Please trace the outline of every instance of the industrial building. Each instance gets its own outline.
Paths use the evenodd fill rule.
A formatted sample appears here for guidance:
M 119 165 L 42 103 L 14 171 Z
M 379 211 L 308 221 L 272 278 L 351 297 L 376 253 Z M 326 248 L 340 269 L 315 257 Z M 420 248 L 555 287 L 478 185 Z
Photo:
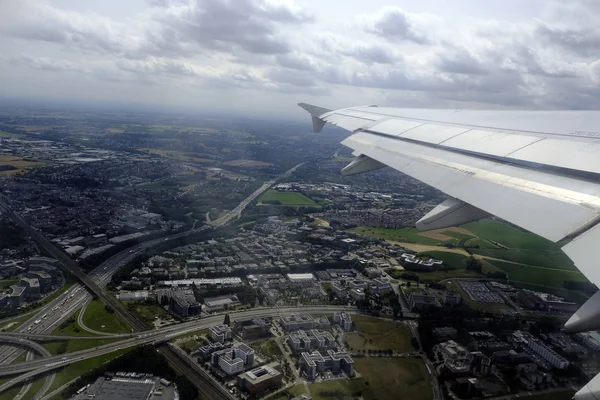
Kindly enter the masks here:
M 265 390 L 277 387 L 282 383 L 282 374 L 278 369 L 280 364 L 274 363 L 272 364 L 263 366 L 253 369 L 237 376 L 237 381 L 239 386 L 253 395 L 261 392 Z
M 204 303 L 205 311 L 210 313 L 217 312 L 227 309 L 241 303 L 236 295 L 225 295 L 227 296 L 222 296 L 207 298 L 204 299 Z
M 408 301 L 410 308 L 414 311 L 418 311 L 434 307 L 441 307 L 436 297 L 424 291 L 419 292 L 411 292 L 408 297 Z
M 174 290 L 171 292 L 171 296 L 169 300 L 169 310 L 174 314 L 184 318 L 189 316 L 193 316 L 200 315 L 202 308 L 201 304 L 196 300 L 193 291 L 190 289 L 183 290 Z
M 311 284 L 316 281 L 316 280 L 315 276 L 311 273 L 288 273 L 287 276 L 288 279 L 292 285 L 302 286 L 303 285 Z
M 153 376 L 149 374 L 137 373 L 129 373 L 119 372 L 119 373 L 104 377 L 100 377 L 92 384 L 82 387 L 71 400 L 86 400 L 90 399 L 99 400 L 146 400 L 154 398 L 159 398 L 163 400 L 172 400 L 179 397 L 176 393 L 176 388 L 171 385 L 168 381 Z

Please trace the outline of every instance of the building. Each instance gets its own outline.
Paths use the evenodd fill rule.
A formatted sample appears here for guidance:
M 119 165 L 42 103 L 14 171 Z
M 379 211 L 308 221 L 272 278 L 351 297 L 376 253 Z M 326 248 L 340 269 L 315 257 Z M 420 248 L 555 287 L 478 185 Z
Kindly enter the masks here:
M 335 323 L 341 326 L 345 331 L 349 331 L 352 330 L 352 319 L 350 314 L 345 312 L 334 312 L 334 316 L 333 317 L 334 323 Z
M 312 316 L 308 315 L 298 314 L 291 314 L 288 316 L 282 316 L 279 322 L 282 328 L 286 331 L 290 332 L 302 329 L 303 330 L 308 330 L 316 328 L 317 323 Z
M 299 286 L 309 285 L 316 281 L 316 280 L 315 276 L 311 273 L 288 273 L 287 276 L 288 279 L 292 285 Z
M 60 283 L 63 277 L 62 272 L 59 268 L 48 264 L 34 264 L 29 266 L 29 272 L 39 271 L 43 271 L 49 274 L 53 283 Z
M 219 312 L 230 308 L 240 304 L 239 298 L 235 295 L 229 295 L 223 296 L 209 298 L 205 298 L 204 301 L 205 311 L 210 313 Z
M 335 347 L 337 344 L 334 338 L 329 332 L 315 329 L 309 331 L 299 330 L 288 335 L 287 342 L 293 352 L 308 351 L 319 349 L 327 349 Z
M 451 327 L 441 327 L 437 328 L 433 328 L 433 334 L 436 338 L 441 339 L 452 339 L 456 337 L 457 335 L 457 331 L 455 328 Z
M 24 277 L 19 281 L 19 286 L 26 288 L 26 291 L 29 298 L 38 298 L 40 295 L 40 287 L 38 279 L 34 278 Z
M 558 354 L 540 341 L 536 339 L 528 340 L 528 344 L 530 348 L 556 368 L 561 369 L 565 369 L 569 366 L 569 362 L 563 357 Z
M 369 278 L 371 279 L 380 277 L 382 275 L 381 271 L 377 268 L 373 267 L 369 267 L 364 270 L 364 274 Z
M 423 260 L 417 257 L 415 254 L 403 253 L 400 258 L 401 263 L 407 270 L 414 271 L 433 271 L 439 269 L 443 266 L 443 261 L 431 258 L 427 260 Z
M 354 299 L 356 301 L 364 301 L 366 298 L 366 294 L 364 290 L 365 289 L 361 289 L 353 288 L 354 289 L 350 289 L 349 293 L 350 297 Z
M 337 282 L 333 282 L 331 285 L 331 288 L 333 292 L 336 297 L 342 300 L 346 300 L 347 296 L 347 292 L 345 288 L 341 283 Z
M 271 335 L 270 331 L 271 323 L 271 319 L 257 316 L 253 317 L 233 320 L 233 329 L 234 333 L 238 334 L 244 340 L 264 338 Z
M 244 344 L 240 344 L 235 347 L 214 352 L 211 356 L 211 362 L 213 366 L 218 366 L 225 374 L 230 375 L 238 373 L 242 371 L 246 368 L 252 366 L 254 362 L 254 352 L 251 348 Z
M 196 350 L 194 354 L 198 355 L 201 360 L 202 361 L 206 360 L 211 354 L 219 350 L 221 350 L 225 348 L 224 344 L 218 342 L 214 342 L 207 345 L 203 346 Z
M 277 364 L 273 364 L 271 365 L 267 365 L 255 368 L 242 374 L 238 375 L 237 380 L 239 386 L 246 391 L 253 395 L 257 394 L 265 390 L 278 387 L 282 381 L 282 373 L 276 369 L 280 366 Z
M 393 291 L 392 287 L 390 283 L 387 279 L 381 278 L 377 278 L 372 280 L 372 282 L 369 288 L 370 293 L 375 294 L 384 295 Z
M 33 256 L 28 259 L 27 263 L 30 267 L 34 265 L 36 265 L 47 264 L 55 267 L 59 267 L 60 266 L 60 262 L 58 260 L 51 258 L 40 256 Z
M 172 313 L 184 318 L 189 316 L 193 316 L 200 315 L 202 308 L 201 304 L 196 300 L 193 291 L 190 289 L 186 289 L 182 290 L 175 290 L 171 291 L 170 296 L 169 305 L 169 309 Z
M 538 296 L 535 292 L 527 290 L 519 290 L 517 294 L 517 298 L 521 304 L 530 309 L 542 310 L 546 310 L 547 307 L 543 299 Z
M 440 307 L 439 303 L 435 296 L 428 294 L 425 290 L 420 292 L 410 292 L 408 297 L 408 301 L 410 308 L 414 311 L 418 311 L 434 307 Z
M 316 351 L 311 353 L 305 352 L 301 353 L 300 362 L 303 373 L 310 379 L 314 380 L 317 376 L 325 371 L 330 370 L 335 373 L 343 372 L 350 376 L 352 375 L 354 370 L 353 367 L 354 362 L 347 352 L 336 352 L 329 349 L 324 357 L 320 352 Z
M 40 293 L 46 293 L 52 290 L 52 278 L 48 272 L 44 271 L 30 271 L 26 274 L 26 278 L 37 279 L 39 283 Z
M 364 291 L 367 289 L 368 285 L 369 284 L 365 281 L 361 280 L 353 280 L 348 282 L 348 288 L 351 289 L 359 289 Z
M 10 288 L 12 291 L 8 297 L 7 303 L 7 307 L 12 308 L 17 308 L 21 306 L 25 300 L 27 295 L 27 291 L 26 287 L 14 285 L 11 285 Z
M 224 324 L 214 325 L 209 328 L 209 334 L 212 340 L 216 342 L 223 343 L 224 341 L 232 339 L 232 331 L 229 326 Z
M 175 397 L 175 389 L 169 382 L 164 379 L 147 374 L 141 373 L 130 373 L 119 372 L 115 374 L 110 374 L 105 377 L 100 377 L 92 384 L 81 388 L 71 400 L 85 400 L 89 399 L 100 400 L 145 400 L 153 398 L 159 398 L 163 400 L 173 400 Z
M 451 340 L 444 342 L 440 343 L 434 346 L 433 350 L 436 355 L 443 360 L 455 360 L 468 358 L 470 354 L 468 350 L 454 341 L 455 340 Z
M 444 305 L 449 306 L 457 305 L 461 303 L 462 302 L 462 298 L 455 292 L 450 290 L 446 290 L 443 294 L 442 299 Z

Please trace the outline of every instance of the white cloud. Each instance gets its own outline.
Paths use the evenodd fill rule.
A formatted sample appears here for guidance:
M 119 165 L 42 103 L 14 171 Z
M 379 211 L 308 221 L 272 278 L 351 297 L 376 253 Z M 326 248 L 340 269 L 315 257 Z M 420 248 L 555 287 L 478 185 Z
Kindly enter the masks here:
M 399 99 L 408 99 L 421 106 L 462 102 L 495 106 L 542 107 L 600 107 L 600 17 L 598 1 L 549 2 L 542 15 L 510 21 L 470 19 L 457 24 L 441 9 L 430 8 L 427 12 L 391 7 L 368 10 L 368 4 L 361 2 L 359 12 L 343 26 L 328 24 L 335 6 L 329 3 L 329 10 L 303 8 L 294 0 L 148 0 L 146 10 L 116 19 L 100 13 L 61 8 L 40 0 L 22 0 L 0 4 L 0 33 L 6 38 L 0 44 L 2 71 L 11 88 L 35 84 L 35 71 L 46 71 L 50 74 L 79 74 L 88 82 L 119 81 L 134 85 L 185 86 L 201 94 L 204 88 L 218 88 L 224 98 L 240 90 L 253 91 L 256 102 L 279 95 L 287 101 L 294 95 L 300 100 L 314 96 L 330 96 L 329 103 L 363 103 L 377 97 L 404 105 Z M 62 91 L 78 95 L 79 87 L 70 87 L 66 78 Z M 136 90 L 120 93 L 136 101 Z M 347 98 L 350 91 L 369 100 Z

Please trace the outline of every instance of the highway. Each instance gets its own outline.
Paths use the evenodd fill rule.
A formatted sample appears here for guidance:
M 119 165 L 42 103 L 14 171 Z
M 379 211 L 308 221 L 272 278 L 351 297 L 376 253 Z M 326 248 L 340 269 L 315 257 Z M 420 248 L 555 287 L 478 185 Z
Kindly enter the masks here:
M 137 333 L 132 337 L 126 338 L 121 341 L 100 346 L 90 349 L 34 360 L 12 365 L 0 366 L 0 376 L 20 375 L 0 386 L 0 393 L 31 378 L 49 371 L 66 366 L 73 363 L 119 350 L 136 346 L 153 343 L 157 344 L 166 342 L 175 337 L 210 327 L 223 321 L 223 315 L 217 315 L 198 320 L 192 321 L 158 329 Z M 355 313 L 355 309 L 347 306 L 320 306 L 318 307 L 301 307 L 254 309 L 230 314 L 232 319 L 256 316 L 276 317 L 282 315 L 288 315 L 295 312 L 308 313 L 332 313 L 336 311 L 343 311 Z M 170 361 L 171 353 L 167 357 Z
M 61 262 L 64 268 L 77 277 L 82 284 L 74 284 L 68 292 L 59 296 L 18 328 L 16 332 L 45 333 L 50 333 L 61 323 L 67 319 L 80 308 L 85 306 L 91 300 L 91 295 L 83 289 L 83 285 L 105 303 L 111 307 L 121 318 L 132 326 L 134 330 L 143 330 L 146 326 L 123 308 L 119 301 L 102 290 L 108 283 L 115 272 L 135 258 L 138 254 L 161 243 L 211 228 L 207 224 L 195 229 L 196 221 L 190 231 L 178 233 L 165 238 L 159 238 L 150 240 L 122 251 L 107 260 L 87 275 L 72 259 L 13 212 L 6 197 L 0 194 L 0 208 L 12 221 L 26 232 L 53 257 Z M 267 182 L 249 196 L 233 210 L 223 217 L 211 223 L 212 226 L 223 226 L 240 216 L 245 207 L 263 192 L 276 183 L 278 179 L 288 176 L 305 163 L 300 163 L 276 178 Z M 0 363 L 7 364 L 15 360 L 23 352 L 11 347 L 0 347 Z M 160 352 L 172 359 L 175 354 L 168 348 L 163 348 Z M 206 393 L 211 398 L 216 393 Z M 38 393 L 38 397 L 43 395 L 46 391 Z M 210 386 L 214 386 L 212 382 L 208 382 Z

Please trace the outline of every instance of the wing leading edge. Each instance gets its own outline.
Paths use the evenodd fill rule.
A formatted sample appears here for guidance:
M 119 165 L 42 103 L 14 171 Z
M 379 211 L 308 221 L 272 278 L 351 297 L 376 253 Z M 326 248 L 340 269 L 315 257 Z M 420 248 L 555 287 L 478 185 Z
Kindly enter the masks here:
M 600 134 L 600 111 L 471 111 L 403 109 L 368 106 L 331 110 L 301 103 L 301 107 L 311 114 L 314 131 L 320 131 L 327 122 L 354 133 L 341 143 L 354 150 L 357 159 L 341 171 L 346 175 L 369 171 L 388 165 L 446 193 L 450 198 L 417 222 L 417 229 L 424 230 L 442 228 L 480 219 L 492 214 L 548 239 L 563 244 L 562 250 L 572 259 L 579 270 L 593 283 L 600 286 L 600 269 L 597 265 L 600 258 Z M 600 329 L 600 290 L 576 312 L 565 325 L 567 331 L 574 332 Z M 600 375 L 579 391 L 575 398 L 600 399 Z

